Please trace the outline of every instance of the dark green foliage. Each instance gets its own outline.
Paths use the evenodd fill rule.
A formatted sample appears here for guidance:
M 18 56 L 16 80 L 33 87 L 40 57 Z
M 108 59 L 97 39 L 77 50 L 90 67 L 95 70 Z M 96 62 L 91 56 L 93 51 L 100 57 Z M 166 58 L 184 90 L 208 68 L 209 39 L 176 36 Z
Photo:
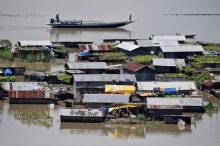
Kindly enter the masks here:
M 11 52 L 12 44 L 9 40 L 6 39 L 0 40 L 0 46 L 1 46 L 4 48 L 0 50 L 0 59 L 6 60 L 9 61 L 9 60 L 12 61 L 13 59 L 13 53 Z

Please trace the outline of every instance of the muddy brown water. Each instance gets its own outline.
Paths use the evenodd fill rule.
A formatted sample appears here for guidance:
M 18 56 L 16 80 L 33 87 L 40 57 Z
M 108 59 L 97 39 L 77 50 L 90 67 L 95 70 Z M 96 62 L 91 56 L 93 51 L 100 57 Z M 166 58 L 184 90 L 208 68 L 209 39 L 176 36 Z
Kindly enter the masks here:
M 74 123 L 61 123 L 59 117 L 59 112 L 60 106 L 56 106 L 54 110 L 49 110 L 48 105 L 10 105 L 6 102 L 0 102 L 0 144 L 3 146 L 14 146 L 27 145 L 31 146 L 48 145 L 58 146 L 63 145 L 68 146 L 72 145 L 89 146 L 97 145 L 95 146 L 126 145 L 130 146 L 139 145 L 148 145 L 152 146 L 159 145 L 167 145 L 172 146 L 176 145 L 183 146 L 195 145 L 206 146 L 217 146 L 220 142 L 220 112 L 209 115 L 203 114 L 200 119 L 196 120 L 192 125 L 189 125 L 184 128 L 179 127 L 176 125 L 165 125 L 160 122 L 148 123 L 144 125 L 138 125 L 102 124 Z M 16 117 L 16 113 L 24 113 L 27 112 L 34 112 L 39 114 L 48 113 L 53 120 L 43 120 L 29 119 L 29 120 Z
M 19 40 L 40 40 L 65 41 L 77 41 L 81 40 L 90 41 L 98 41 L 102 39 L 113 38 L 147 38 L 153 34 L 174 34 L 178 33 L 189 34 L 198 34 L 198 40 L 206 41 L 219 42 L 220 32 L 219 24 L 220 20 L 220 16 L 189 16 L 163 15 L 166 14 L 218 14 L 220 2 L 219 0 L 170 0 L 138 0 L 138 2 L 133 0 L 73 0 L 57 1 L 51 0 L 19 0 L 19 2 L 15 0 L 0 0 L 0 38 L 7 38 L 15 42 Z M 60 15 L 61 19 L 93 20 L 102 21 L 121 21 L 128 20 L 129 14 L 132 14 L 132 18 L 135 22 L 134 23 L 118 29 L 52 29 L 45 24 L 49 23 L 49 19 L 54 17 L 58 12 Z

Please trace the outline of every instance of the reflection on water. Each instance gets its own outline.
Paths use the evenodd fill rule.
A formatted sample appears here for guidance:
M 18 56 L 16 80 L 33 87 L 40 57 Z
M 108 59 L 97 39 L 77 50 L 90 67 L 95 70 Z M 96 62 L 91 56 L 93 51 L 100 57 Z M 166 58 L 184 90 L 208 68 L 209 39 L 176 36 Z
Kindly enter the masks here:
M 176 125 L 167 125 L 162 122 L 150 122 L 143 125 L 133 125 L 111 124 L 106 124 L 70 123 L 60 123 L 59 112 L 60 106 L 56 106 L 54 110 L 50 111 L 47 105 L 10 105 L 6 102 L 4 102 L 0 104 L 0 131 L 5 131 L 0 133 L 0 137 L 1 145 L 7 146 L 16 145 L 26 145 L 29 143 L 34 146 L 38 146 L 44 144 L 57 146 L 64 145 L 79 145 L 83 146 L 94 145 L 98 146 L 122 145 L 126 143 L 126 146 L 143 145 L 155 145 L 184 146 L 186 145 L 215 146 L 219 144 L 220 135 L 219 122 L 220 112 L 214 114 L 210 117 L 204 113 L 197 122 L 185 127 L 179 127 Z M 22 119 L 14 117 L 16 113 L 31 114 L 36 113 L 40 115 L 44 114 L 46 112 L 54 119 L 46 124 L 39 123 L 35 120 L 25 121 Z M 9 136 L 13 141 L 9 140 Z
M 19 121 L 23 124 L 29 125 L 42 126 L 48 128 L 50 128 L 52 125 L 53 124 L 52 117 L 49 116 L 49 109 L 47 105 L 16 105 L 10 104 L 9 107 L 8 111 L 9 115 L 13 116 L 15 119 Z
M 56 41 L 89 41 L 96 40 L 96 42 L 98 37 L 100 39 L 115 38 L 115 36 L 120 36 L 120 38 L 131 38 L 131 36 L 132 32 L 126 29 L 122 28 L 104 28 L 106 29 L 98 28 L 60 28 L 52 28 L 48 30 L 50 33 L 51 40 Z M 85 35 L 87 39 L 88 37 L 88 40 L 85 40 Z M 77 40 L 74 40 L 74 38 L 77 38 Z M 106 37 L 103 37 L 104 36 Z
M 190 124 L 184 127 L 179 127 L 176 125 L 166 125 L 162 123 L 164 122 L 150 122 L 143 125 L 134 125 L 114 124 L 93 124 L 73 123 L 60 123 L 60 129 L 61 133 L 78 134 L 84 134 L 95 133 L 99 135 L 103 135 L 111 137 L 119 138 L 120 139 L 141 138 L 145 138 L 146 135 L 150 133 L 166 133 L 172 135 L 180 135 L 185 132 L 192 132 Z

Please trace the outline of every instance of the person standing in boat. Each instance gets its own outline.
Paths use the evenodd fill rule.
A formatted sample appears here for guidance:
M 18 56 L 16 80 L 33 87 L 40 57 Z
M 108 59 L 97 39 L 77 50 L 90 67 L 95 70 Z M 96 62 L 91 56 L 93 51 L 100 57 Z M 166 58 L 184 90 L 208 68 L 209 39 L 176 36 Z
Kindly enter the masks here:
M 59 22 L 60 21 L 59 16 L 59 14 L 56 14 L 56 21 Z
M 133 20 L 132 19 L 132 15 L 130 13 L 129 17 L 129 21 Z

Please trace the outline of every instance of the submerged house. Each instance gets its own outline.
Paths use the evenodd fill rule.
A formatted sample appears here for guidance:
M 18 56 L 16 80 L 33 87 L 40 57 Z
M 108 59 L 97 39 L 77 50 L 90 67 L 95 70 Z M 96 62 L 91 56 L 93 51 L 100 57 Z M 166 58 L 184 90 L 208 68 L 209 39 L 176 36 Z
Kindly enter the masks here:
M 143 92 L 153 92 L 154 90 L 154 88 L 164 88 L 162 89 L 169 88 L 175 88 L 180 94 L 182 93 L 188 95 L 193 95 L 191 94 L 196 95 L 197 93 L 197 89 L 194 82 L 190 81 L 183 81 L 167 82 L 160 82 L 155 81 L 151 82 L 137 82 L 138 91 Z
M 151 40 L 156 41 L 175 41 L 179 43 L 180 44 L 182 44 L 186 42 L 186 38 L 185 35 L 152 35 L 150 38 Z
M 160 48 L 164 58 L 180 58 L 185 59 L 190 56 L 192 56 L 203 55 L 203 51 L 204 51 L 203 47 L 200 45 L 180 45 L 178 46 L 160 46 Z
M 155 72 L 154 68 L 153 68 L 149 66 L 137 63 L 136 63 L 130 62 L 132 63 L 128 63 L 123 65 L 123 69 L 124 73 L 135 74 L 137 82 L 138 81 L 151 81 L 155 80 Z
M 24 75 L 25 69 L 25 67 L 0 67 L 0 73 L 1 71 L 3 75 L 5 75 L 8 69 L 11 73 L 11 75 Z
M 21 40 L 23 41 L 18 41 L 16 50 L 14 51 L 20 54 L 21 56 L 21 54 L 25 54 L 26 52 L 26 54 L 30 53 L 35 54 L 42 53 L 46 54 L 50 54 L 52 49 L 52 43 L 49 41 L 45 40 L 41 41 L 29 40 Z
M 31 103 L 40 103 L 38 104 L 47 103 L 53 103 L 54 101 L 54 100 L 51 96 L 51 91 L 49 87 L 44 83 L 36 82 L 5 82 L 7 83 L 2 83 L 2 88 L 8 92 L 9 103 L 18 103 L 22 104 Z
M 182 105 L 179 99 L 173 98 L 155 97 L 149 97 L 151 98 L 147 98 L 147 112 L 146 117 L 150 117 L 154 119 L 163 119 L 163 116 L 166 115 L 182 115 L 183 106 Z
M 60 117 L 61 122 L 82 122 L 95 123 L 104 122 L 104 115 L 102 109 L 94 109 L 88 108 L 86 109 L 60 109 L 59 115 Z
M 108 71 L 108 67 L 106 63 L 104 62 L 73 62 L 69 63 L 66 63 L 65 66 L 66 70 L 70 70 L 69 71 L 71 70 L 72 72 L 77 70 L 80 71 L 84 72 L 86 74 L 99 74 L 104 73 Z
M 118 50 L 119 51 L 129 56 L 138 55 L 139 55 L 138 51 L 140 47 L 141 46 L 131 43 L 127 42 L 123 42 L 121 43 L 116 46 Z
M 158 54 L 159 50 L 160 50 L 159 46 L 154 44 L 151 40 L 137 40 L 137 44 L 126 42 L 123 42 L 117 45 L 118 51 L 119 51 L 129 56 L 145 55 L 149 55 Z
M 203 99 L 198 97 L 199 98 L 179 98 L 181 103 L 183 106 L 183 112 L 189 112 L 193 113 L 191 112 L 196 113 L 194 112 L 200 113 L 204 113 L 205 111 L 203 107 Z
M 107 52 L 114 51 L 114 49 L 111 44 L 104 43 L 104 44 L 97 45 L 95 44 L 79 44 L 79 47 L 80 51 L 87 50 L 89 50 L 91 52 Z
M 76 99 L 81 100 L 84 94 L 97 94 L 104 93 L 105 87 L 106 84 L 111 85 L 111 84 L 126 85 L 134 85 L 136 81 L 135 75 L 129 74 L 79 74 L 77 75 L 73 75 L 73 82 L 74 80 L 73 87 L 73 92 L 76 98 Z
M 84 103 L 86 108 L 98 108 L 113 104 L 115 105 L 120 104 L 127 104 L 129 103 L 130 95 L 128 94 L 84 94 L 82 102 Z
M 155 69 L 156 73 L 174 73 L 178 72 L 179 68 L 186 66 L 185 61 L 184 59 L 179 59 L 163 58 L 153 58 L 153 65 Z

